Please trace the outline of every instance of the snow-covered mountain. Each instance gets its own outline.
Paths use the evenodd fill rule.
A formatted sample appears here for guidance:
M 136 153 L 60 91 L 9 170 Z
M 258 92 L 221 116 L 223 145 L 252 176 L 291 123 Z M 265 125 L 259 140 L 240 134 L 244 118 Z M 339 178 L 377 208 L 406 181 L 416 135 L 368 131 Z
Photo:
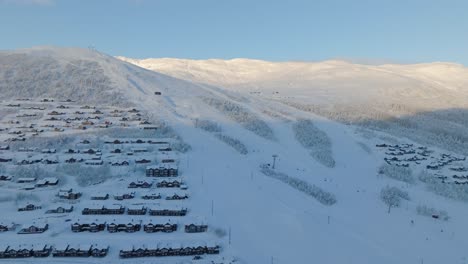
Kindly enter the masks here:
M 135 97 L 143 97 L 155 91 L 164 91 L 171 87 L 179 87 L 194 86 L 190 83 L 153 72 L 148 71 L 94 50 L 74 48 L 40 47 L 0 52 L 0 82 L 1 98 L 44 97 L 53 97 L 59 99 L 75 99 L 81 102 L 114 104 L 133 103 L 128 98 L 129 93 Z
M 181 156 L 180 169 L 190 187 L 192 212 L 205 216 L 209 223 L 225 231 L 223 250 L 239 258 L 242 263 L 434 263 L 466 263 L 468 184 L 455 184 L 455 180 L 442 184 L 439 180 L 441 175 L 452 176 L 454 168 L 468 166 L 455 152 L 461 153 L 468 144 L 466 114 L 468 87 L 468 70 L 460 65 L 441 63 L 414 65 L 359 65 L 341 61 L 310 63 L 295 62 L 277 63 L 242 59 L 197 61 L 170 59 L 137 60 L 111 57 L 95 51 L 83 49 L 44 47 L 0 53 L 0 92 L 3 99 L 14 97 L 43 97 L 70 98 L 92 104 L 133 105 L 172 128 L 192 149 Z M 429 171 L 427 167 L 437 163 L 438 169 Z M 376 144 L 387 144 L 377 149 Z
M 244 59 L 221 60 L 149 59 L 140 60 L 118 57 L 120 59 L 151 70 L 189 81 L 218 87 L 244 95 L 251 95 L 255 97 L 284 103 L 299 109 L 315 113 L 337 121 L 380 129 L 397 136 L 407 136 L 414 140 L 447 148 L 466 154 L 468 147 L 468 125 L 465 118 L 468 99 L 468 68 L 457 64 L 440 62 L 408 65 L 389 64 L 385 65 L 369 65 L 355 64 L 344 61 L 302 62 L 272 62 Z
M 355 64 L 344 61 L 302 62 L 273 62 L 244 59 L 220 60 L 151 59 L 144 59 L 140 60 L 118 57 L 122 60 L 132 63 L 141 67 L 182 79 L 227 88 L 238 91 L 269 93 L 278 91 L 283 97 L 305 98 L 310 104 L 310 99 L 314 99 L 314 103 L 325 103 L 329 102 L 350 104 L 374 100 L 390 102 L 431 103 L 431 107 L 441 107 L 468 104 L 459 96 L 468 94 L 468 69 L 461 65 L 450 63 L 433 63 L 409 65 L 369 65 Z

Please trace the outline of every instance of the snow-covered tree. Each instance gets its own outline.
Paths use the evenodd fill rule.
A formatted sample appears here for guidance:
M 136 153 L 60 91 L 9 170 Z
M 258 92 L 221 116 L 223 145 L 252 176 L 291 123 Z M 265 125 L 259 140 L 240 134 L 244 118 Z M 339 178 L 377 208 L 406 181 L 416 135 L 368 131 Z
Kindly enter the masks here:
M 239 140 L 220 133 L 217 133 L 216 136 L 218 139 L 235 149 L 235 150 L 241 154 L 246 155 L 248 152 L 248 150 L 246 146 Z
M 225 115 L 232 120 L 238 123 L 246 129 L 254 133 L 259 136 L 269 140 L 275 140 L 275 136 L 273 130 L 269 127 L 267 123 L 261 119 L 256 115 L 252 113 L 238 104 L 233 102 L 213 97 L 202 97 L 203 102 L 213 107 Z
M 379 174 L 384 175 L 390 178 L 408 183 L 413 183 L 415 182 L 415 178 L 412 173 L 411 169 L 407 167 L 401 167 L 394 165 L 387 164 L 385 163 L 378 170 Z
M 409 194 L 406 192 L 402 190 L 397 187 L 393 187 L 387 186 L 381 190 L 380 197 L 383 202 L 388 206 L 388 213 L 390 213 L 391 208 L 394 207 L 398 207 L 401 205 L 402 199 L 405 200 L 410 200 Z
M 195 125 L 196 127 L 206 131 L 209 132 L 221 132 L 221 128 L 216 122 L 209 120 L 200 120 L 200 119 L 195 121 Z
M 335 161 L 333 157 L 331 140 L 326 133 L 316 127 L 311 120 L 299 120 L 293 124 L 293 130 L 296 140 L 305 148 L 309 150 L 312 157 L 318 162 L 327 167 L 332 168 L 335 166 Z
M 283 182 L 287 184 L 293 188 L 306 194 L 314 198 L 321 203 L 328 206 L 335 204 L 337 201 L 335 195 L 327 191 L 326 191 L 319 187 L 302 180 L 277 171 L 273 170 L 266 166 L 261 166 L 261 172 L 267 176 L 274 178 Z
M 416 212 L 420 215 L 431 217 L 436 217 L 445 221 L 447 221 L 449 218 L 448 213 L 444 210 L 439 210 L 435 208 L 424 205 L 418 205 L 416 208 Z
M 107 164 L 100 166 L 93 167 L 89 166 L 84 166 L 80 164 L 65 164 L 59 167 L 58 167 L 57 171 L 64 174 L 69 175 L 74 177 L 79 186 L 84 187 L 92 185 L 103 182 L 112 177 L 113 175 L 111 172 L 110 166 Z
M 463 184 L 460 185 L 458 184 L 443 182 L 434 175 L 425 170 L 418 175 L 418 179 L 426 184 L 426 188 L 431 191 L 441 196 L 457 200 L 464 201 L 468 201 L 468 186 Z

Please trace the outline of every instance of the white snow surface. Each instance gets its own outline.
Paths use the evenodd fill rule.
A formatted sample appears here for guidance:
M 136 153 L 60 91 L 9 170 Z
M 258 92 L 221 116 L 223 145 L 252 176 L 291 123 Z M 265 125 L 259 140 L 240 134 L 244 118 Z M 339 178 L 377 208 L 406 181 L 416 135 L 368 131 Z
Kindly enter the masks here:
M 116 105 L 129 103 L 162 120 L 171 127 L 192 147 L 191 151 L 180 155 L 180 168 L 190 189 L 190 212 L 204 217 L 210 225 L 231 231 L 231 244 L 223 237 L 223 252 L 238 257 L 243 263 L 353 263 L 412 264 L 463 263 L 467 261 L 468 230 L 466 226 L 468 219 L 467 204 L 438 196 L 426 190 L 423 183 L 411 185 L 376 175 L 385 155 L 375 150 L 374 145 L 391 136 L 378 132 L 370 132 L 374 137 L 368 137 L 355 126 L 342 124 L 306 111 L 302 111 L 281 102 L 290 96 L 294 101 L 321 104 L 349 104 L 382 100 L 414 102 L 423 105 L 434 101 L 434 108 L 461 107 L 467 104 L 468 86 L 468 70 L 460 65 L 445 63 L 409 65 L 359 65 L 341 61 L 329 61 L 316 63 L 294 62 L 277 63 L 244 59 L 199 61 L 172 59 L 151 59 L 145 60 L 121 59 L 151 70 L 146 70 L 93 51 L 71 48 L 42 47 L 0 54 L 25 54 L 34 58 L 49 56 L 66 65 L 75 59 L 96 61 L 113 84 L 110 88 L 121 95 L 109 101 L 89 87 L 90 94 L 78 99 L 85 101 L 89 99 Z M 311 120 L 317 128 L 325 132 L 331 141 L 335 164 L 333 168 L 325 167 L 310 156 L 310 151 L 296 141 L 292 127 L 294 122 L 301 119 Z M 252 133 L 222 113 L 204 103 L 201 97 L 213 97 L 235 103 L 268 124 L 275 136 L 275 140 L 269 140 Z M 278 155 L 276 170 L 315 185 L 335 195 L 338 203 L 327 206 L 284 183 L 261 174 L 259 166 L 272 162 L 272 154 Z M 242 155 L 209 133 L 194 126 L 197 119 L 211 120 L 220 126 L 224 134 L 239 140 L 248 147 L 248 154 Z M 387 185 L 396 186 L 408 192 L 412 199 L 387 214 L 387 207 L 379 198 L 381 189 Z M 428 205 L 448 211 L 450 218 L 447 222 L 416 214 L 416 207 L 421 204 Z M 70 87 L 49 88 L 47 95 L 56 96 L 67 92 Z M 115 234 L 124 248 L 128 244 L 126 238 L 135 235 Z M 12 87 L 1 86 L 1 92 L 9 92 Z M 137 262 L 134 260 L 122 260 L 122 264 Z M 98 234 L 95 242 L 104 243 Z M 114 264 L 118 259 L 103 259 Z M 396 139 L 412 143 L 408 138 Z M 258 96 L 252 92 L 259 92 L 266 95 Z M 64 261 L 49 258 L 45 261 Z M 77 85 L 81 77 L 76 75 Z M 163 95 L 154 95 L 159 90 Z M 38 238 L 47 238 L 45 233 Z M 25 263 L 39 260 L 29 259 Z M 280 92 L 280 98 L 273 92 Z M 67 238 L 76 237 L 70 233 Z M 170 260 L 160 259 L 158 263 Z

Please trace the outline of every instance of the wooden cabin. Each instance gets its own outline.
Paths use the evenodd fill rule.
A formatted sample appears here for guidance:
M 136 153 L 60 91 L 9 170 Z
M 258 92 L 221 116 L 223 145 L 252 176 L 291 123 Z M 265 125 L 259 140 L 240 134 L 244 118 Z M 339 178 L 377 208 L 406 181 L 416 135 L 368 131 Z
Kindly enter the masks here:
M 71 231 L 76 233 L 77 232 L 89 232 L 94 233 L 102 231 L 104 231 L 106 226 L 106 223 L 98 223 L 94 222 L 88 223 L 80 223 L 76 222 L 71 225 Z
M 41 225 L 33 225 L 24 227 L 17 233 L 20 234 L 37 234 L 42 233 L 48 230 L 49 225 L 48 224 L 45 224 Z
M 92 246 L 90 245 L 82 245 L 72 246 L 67 244 L 67 245 L 56 246 L 53 251 L 52 254 L 53 257 L 90 257 L 91 255 Z
M 174 194 L 170 196 L 166 196 L 166 200 L 183 200 L 188 199 L 188 195 L 186 194 L 180 195 L 182 194 Z
M 168 181 L 164 180 L 159 182 L 155 185 L 159 188 L 179 188 L 182 184 L 182 182 L 178 180 Z
M 94 257 L 103 257 L 107 256 L 109 250 L 109 246 L 105 247 L 100 247 L 94 244 L 91 250 L 91 256 Z
M 153 184 L 145 181 L 138 181 L 136 182 L 131 182 L 128 186 L 128 188 L 150 188 L 152 185 Z
M 14 231 L 16 229 L 16 225 L 12 223 L 12 224 L 9 225 L 7 224 L 0 223 L 0 232 Z
M 145 200 L 152 200 L 161 199 L 161 194 L 145 194 L 147 195 L 143 195 L 141 198 Z
M 12 180 L 12 176 L 2 175 L 0 175 L 0 181 L 11 181 Z
M 173 245 L 167 244 L 169 245 L 163 245 L 152 248 L 142 247 L 136 247 L 132 246 L 131 248 L 120 250 L 119 255 L 120 258 L 127 258 L 150 257 L 177 256 L 188 256 L 208 254 L 220 254 L 220 246 L 216 245 Z
M 37 210 L 42 208 L 43 207 L 32 204 L 25 204 L 27 205 L 18 208 L 18 210 L 19 212 L 24 211 L 32 211 Z
M 101 194 L 95 194 L 91 196 L 91 200 L 107 200 L 109 198 L 109 194 L 105 193 L 105 194 L 103 193 Z
M 164 167 L 148 166 L 146 169 L 146 176 L 151 177 L 169 177 L 178 176 L 178 169 L 173 167 Z
M 122 200 L 133 199 L 135 196 L 135 192 L 130 192 L 132 193 L 127 193 L 114 195 L 114 199 L 117 200 Z
M 130 215 L 145 215 L 147 211 L 147 208 L 143 206 L 139 207 L 135 206 L 129 206 L 127 210 L 127 214 Z
M 105 206 L 93 208 L 85 208 L 82 210 L 82 214 L 85 215 L 120 215 L 125 213 L 125 207 L 121 206 L 122 205 L 119 205 L 115 206 Z
M 185 225 L 185 229 L 184 229 L 186 233 L 197 233 L 206 232 L 208 229 L 208 225 L 202 224 L 195 224 L 191 223 L 193 224 Z
M 121 232 L 132 233 L 136 232 L 141 230 L 141 224 L 139 223 L 133 223 L 132 222 L 125 224 L 121 224 L 113 223 L 107 224 L 107 231 L 111 233 Z
M 36 181 L 36 178 L 34 177 L 21 177 L 23 178 L 18 178 L 17 181 L 17 183 L 32 183 Z
M 156 208 L 154 209 L 150 209 L 149 211 L 149 215 L 154 216 L 184 216 L 186 215 L 188 210 L 186 208 L 178 209 L 162 209 Z
M 74 207 L 72 206 L 71 206 L 67 208 L 60 206 L 54 209 L 50 209 L 46 211 L 46 214 L 51 214 L 53 213 L 60 214 L 73 212 Z
M 48 178 L 41 179 L 36 182 L 35 186 L 38 187 L 54 186 L 58 184 L 59 181 L 60 180 L 54 177 L 46 177 Z
M 38 245 L 33 245 L 31 248 L 33 257 L 38 258 L 42 258 L 50 256 L 50 254 L 52 250 L 52 246 L 45 244 L 46 245 L 40 244 Z
M 66 189 L 64 190 L 60 190 L 58 194 L 58 197 L 62 199 L 72 200 L 76 200 L 80 198 L 82 194 L 83 193 L 77 192 L 73 192 L 73 189 Z
M 144 225 L 144 231 L 147 233 L 163 232 L 168 233 L 177 231 L 177 224 L 165 223 L 167 224 L 156 224 L 150 223 Z

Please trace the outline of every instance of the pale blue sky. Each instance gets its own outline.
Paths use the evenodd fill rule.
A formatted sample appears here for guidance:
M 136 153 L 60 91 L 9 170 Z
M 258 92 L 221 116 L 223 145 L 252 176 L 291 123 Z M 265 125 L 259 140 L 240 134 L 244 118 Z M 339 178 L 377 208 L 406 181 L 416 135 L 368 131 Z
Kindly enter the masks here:
M 72 46 L 87 47 L 91 45 L 106 53 L 139 58 L 149 57 L 210 58 L 229 58 L 242 57 L 272 60 L 321 60 L 335 58 L 375 61 L 412 62 L 447 61 L 468 64 L 468 0 L 328 0 L 324 1 L 298 0 L 122 0 L 0 0 L 0 49 L 11 49 L 43 45 Z

